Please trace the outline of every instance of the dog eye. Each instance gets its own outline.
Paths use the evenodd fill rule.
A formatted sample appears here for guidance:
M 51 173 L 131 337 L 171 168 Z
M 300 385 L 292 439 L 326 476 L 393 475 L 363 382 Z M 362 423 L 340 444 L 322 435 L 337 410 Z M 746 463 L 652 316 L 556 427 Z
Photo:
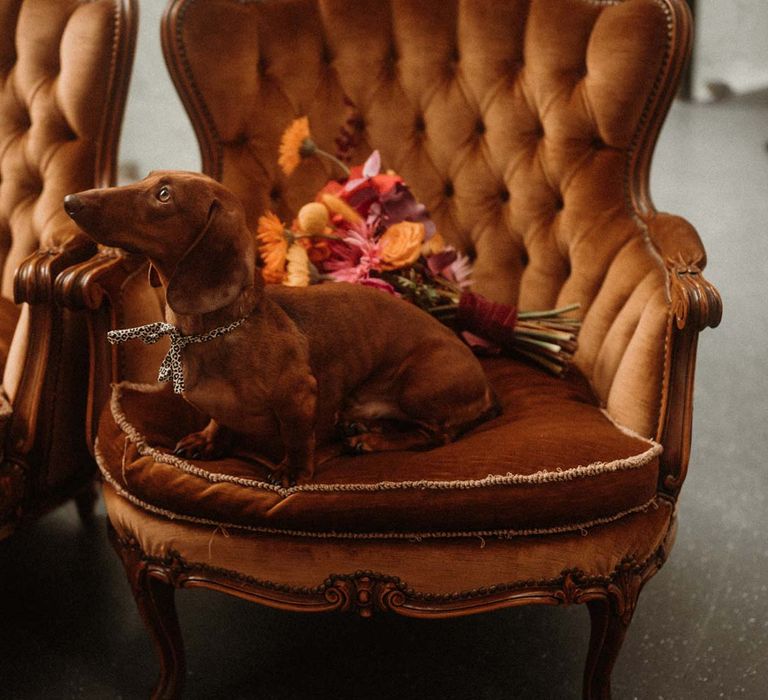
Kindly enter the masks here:
M 157 199 L 162 202 L 167 202 L 170 198 L 171 194 L 168 186 L 162 186 L 158 191 L 156 195 Z

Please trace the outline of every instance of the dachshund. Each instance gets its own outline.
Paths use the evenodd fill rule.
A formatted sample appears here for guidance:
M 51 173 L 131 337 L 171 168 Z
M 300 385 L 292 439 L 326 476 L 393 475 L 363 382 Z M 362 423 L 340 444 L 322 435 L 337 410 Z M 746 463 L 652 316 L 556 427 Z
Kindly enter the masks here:
M 166 320 L 182 335 L 200 334 L 241 321 L 237 327 L 212 341 L 183 347 L 183 398 L 212 419 L 206 428 L 179 441 L 177 453 L 211 459 L 224 441 L 222 428 L 246 437 L 262 434 L 265 420 L 275 427 L 283 446 L 282 460 L 269 463 L 272 480 L 285 485 L 310 481 L 323 446 L 332 445 L 341 431 L 346 450 L 361 452 L 430 448 L 453 440 L 500 411 L 479 361 L 453 331 L 410 303 L 371 287 L 339 282 L 298 288 L 264 284 L 257 262 L 256 239 L 246 224 L 244 209 L 237 196 L 215 180 L 201 174 L 160 170 L 133 184 L 69 194 L 63 202 L 67 213 L 86 234 L 99 243 L 146 256 L 166 296 Z

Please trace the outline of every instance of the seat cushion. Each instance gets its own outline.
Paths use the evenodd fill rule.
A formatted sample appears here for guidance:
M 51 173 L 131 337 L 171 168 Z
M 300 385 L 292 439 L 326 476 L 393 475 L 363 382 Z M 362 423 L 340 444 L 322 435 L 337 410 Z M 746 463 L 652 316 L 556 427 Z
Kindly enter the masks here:
M 11 301 L 0 295 L 0 376 L 5 367 L 14 333 L 19 317 L 19 308 Z
M 615 424 L 598 406 L 585 380 L 577 374 L 565 379 L 557 379 L 509 358 L 485 359 L 484 367 L 504 409 L 501 416 L 476 428 L 455 443 L 424 452 L 395 452 L 333 458 L 319 465 L 312 483 L 283 489 L 266 481 L 268 471 L 253 458 L 254 445 L 238 445 L 230 458 L 213 461 L 186 460 L 170 454 L 177 440 L 205 424 L 205 417 L 162 385 L 117 384 L 101 421 L 96 450 L 103 476 L 117 492 L 140 507 L 171 518 L 285 534 L 349 537 L 427 537 L 495 534 L 508 536 L 578 530 L 614 520 L 654 504 L 661 446 Z M 267 455 L 279 442 L 274 435 L 263 435 L 258 438 L 259 451 Z

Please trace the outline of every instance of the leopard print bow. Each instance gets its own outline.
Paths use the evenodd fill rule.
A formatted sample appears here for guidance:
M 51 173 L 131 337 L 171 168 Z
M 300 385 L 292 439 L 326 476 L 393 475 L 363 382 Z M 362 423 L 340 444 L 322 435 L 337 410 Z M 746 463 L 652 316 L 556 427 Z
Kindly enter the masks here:
M 160 366 L 158 377 L 158 381 L 163 382 L 173 381 L 173 391 L 179 395 L 185 391 L 184 375 L 182 359 L 182 351 L 188 344 L 203 343 L 230 332 L 246 321 L 246 316 L 226 326 L 218 327 L 201 335 L 182 335 L 174 325 L 163 322 L 158 322 L 132 328 L 109 331 L 107 335 L 108 341 L 113 344 L 117 344 L 134 339 L 140 339 L 146 344 L 154 344 L 165 336 L 170 337 L 171 345 Z

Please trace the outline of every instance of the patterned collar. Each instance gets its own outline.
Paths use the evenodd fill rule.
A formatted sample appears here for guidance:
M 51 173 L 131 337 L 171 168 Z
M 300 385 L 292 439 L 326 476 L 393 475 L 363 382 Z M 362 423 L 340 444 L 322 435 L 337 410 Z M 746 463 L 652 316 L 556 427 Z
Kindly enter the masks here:
M 188 344 L 203 343 L 233 331 L 247 320 L 248 315 L 225 326 L 218 327 L 199 335 L 182 335 L 174 325 L 163 322 L 158 322 L 133 328 L 109 331 L 107 335 L 108 341 L 113 344 L 117 344 L 134 339 L 140 339 L 146 344 L 153 344 L 165 336 L 169 336 L 171 340 L 171 347 L 162 362 L 159 370 L 158 381 L 163 382 L 172 381 L 174 393 L 180 394 L 185 391 L 184 374 L 182 360 L 182 351 Z

